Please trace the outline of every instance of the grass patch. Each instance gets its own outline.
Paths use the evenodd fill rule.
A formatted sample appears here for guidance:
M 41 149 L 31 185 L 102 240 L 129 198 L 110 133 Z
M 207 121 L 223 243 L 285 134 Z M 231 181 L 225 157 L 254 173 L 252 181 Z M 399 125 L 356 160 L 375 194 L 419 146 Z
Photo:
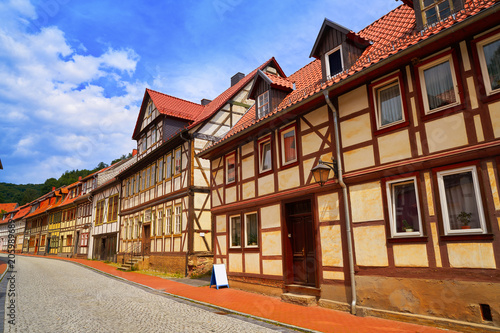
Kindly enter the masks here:
M 139 273 L 154 276 L 164 278 L 183 278 L 184 276 L 183 274 L 179 273 L 168 273 L 160 271 L 150 270 L 138 270 L 135 272 Z

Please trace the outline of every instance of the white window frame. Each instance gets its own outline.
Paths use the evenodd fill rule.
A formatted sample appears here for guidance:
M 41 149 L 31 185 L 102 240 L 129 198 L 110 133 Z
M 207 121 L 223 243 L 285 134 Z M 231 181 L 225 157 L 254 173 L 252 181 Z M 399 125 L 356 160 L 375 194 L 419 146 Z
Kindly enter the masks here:
M 416 237 L 423 236 L 422 217 L 420 206 L 418 189 L 416 177 L 409 177 L 407 178 L 401 178 L 392 180 L 386 182 L 386 192 L 387 196 L 389 217 L 391 233 L 391 237 L 395 238 L 400 237 Z M 407 232 L 398 232 L 396 222 L 396 207 L 393 199 L 394 197 L 394 185 L 401 184 L 401 185 L 406 184 L 411 182 L 414 184 L 416 200 L 418 216 L 418 221 L 419 231 Z
M 452 53 L 451 53 L 433 61 L 418 67 L 418 72 L 420 83 L 421 91 L 425 114 L 430 114 L 459 105 L 462 103 L 459 93 L 457 77 L 456 76 L 455 65 Z M 427 87 L 425 82 L 424 71 L 431 68 L 444 63 L 449 62 L 450 69 L 453 81 L 455 98 L 456 102 L 451 104 L 445 105 L 432 110 L 429 109 L 429 104 L 427 96 Z
M 297 127 L 295 123 L 291 126 L 287 125 L 279 132 L 281 144 L 281 148 L 282 166 L 284 166 L 297 162 L 298 158 L 298 152 L 297 131 Z M 286 161 L 284 135 L 292 131 L 294 131 L 295 150 L 296 154 L 295 155 L 295 159 L 289 160 L 291 161 Z
M 157 236 L 161 236 L 164 234 L 163 227 L 164 226 L 163 219 L 163 212 L 164 211 L 160 210 L 156 213 L 158 214 L 157 219 L 157 226 L 156 224 L 157 230 L 156 234 Z
M 331 50 L 325 54 L 325 60 L 324 58 L 325 63 L 326 75 L 327 80 L 328 80 L 344 71 L 344 66 L 342 49 L 342 45 L 340 45 L 335 48 Z M 329 56 L 338 51 L 340 52 L 341 66 L 342 68 L 340 72 L 332 76 L 330 73 L 330 65 Z
M 476 44 L 479 61 L 482 75 L 485 86 L 486 95 L 490 95 L 495 94 L 500 92 L 500 88 L 493 90 L 491 88 L 491 82 L 489 76 L 485 58 L 484 51 L 483 47 L 487 44 L 500 40 L 500 33 L 491 36 L 480 41 Z
M 233 215 L 229 217 L 229 229 L 230 243 L 230 248 L 241 248 L 242 246 L 242 238 L 241 240 L 242 232 L 242 226 L 243 228 L 242 222 L 241 215 Z M 239 241 L 240 245 L 233 245 L 233 226 L 232 222 L 233 218 L 239 218 L 240 220 L 240 239 Z
M 266 115 L 270 112 L 270 108 L 269 91 L 265 91 L 265 92 L 258 96 L 257 98 L 258 110 L 257 109 L 258 118 L 261 118 Z M 263 102 L 267 100 L 267 102 Z
M 387 80 L 383 80 L 383 82 L 377 83 L 372 87 L 373 103 L 375 109 L 376 121 L 378 130 L 383 129 L 402 123 L 406 122 L 405 115 L 405 110 L 403 98 L 402 86 L 399 77 Z M 399 86 L 399 98 L 401 106 L 402 119 L 385 125 L 381 125 L 382 119 L 381 109 L 380 102 L 380 92 L 385 89 L 387 89 L 395 85 Z
M 172 209 L 171 207 L 167 207 L 165 210 L 165 226 L 164 233 L 168 235 L 172 234 L 173 233 L 172 222 Z
M 180 204 L 174 206 L 174 214 L 175 212 L 174 219 L 175 224 L 174 227 L 174 234 L 178 235 L 181 234 L 182 230 L 182 205 Z
M 466 234 L 473 233 L 475 234 L 480 233 L 485 234 L 487 231 L 484 213 L 482 205 L 482 200 L 476 166 L 468 166 L 459 168 L 436 172 L 442 213 L 444 231 L 446 235 Z M 480 228 L 477 228 L 452 230 L 450 224 L 448 211 L 446 194 L 445 192 L 443 176 L 456 174 L 464 172 L 471 172 L 472 176 L 474 192 L 476 197 L 476 202 L 480 225 Z
M 261 140 L 263 141 L 258 142 L 259 164 L 259 172 L 261 173 L 266 172 L 272 170 L 272 158 L 273 160 L 272 147 L 271 139 L 270 137 L 266 139 Z M 263 165 L 264 159 L 264 146 L 269 144 L 271 156 L 271 162 L 269 168 L 265 169 L 264 169 Z
M 259 245 L 259 230 L 258 213 L 256 212 L 250 212 L 245 214 L 244 215 L 245 218 L 244 223 L 245 245 L 246 248 L 257 248 Z M 248 234 L 247 230 L 248 218 L 249 215 L 254 215 L 256 216 L 257 232 L 257 237 L 256 244 L 254 245 L 249 245 L 248 242 Z

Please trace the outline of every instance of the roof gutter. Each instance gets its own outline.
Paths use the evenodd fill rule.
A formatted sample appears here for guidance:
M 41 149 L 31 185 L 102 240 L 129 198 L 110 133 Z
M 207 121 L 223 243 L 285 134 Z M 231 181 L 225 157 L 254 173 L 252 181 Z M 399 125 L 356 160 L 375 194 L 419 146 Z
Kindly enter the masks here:
M 347 187 L 343 180 L 343 173 L 339 139 L 338 117 L 338 113 L 330 99 L 327 91 L 323 92 L 327 104 L 333 113 L 335 141 L 336 146 L 338 181 L 343 191 L 343 196 L 345 220 L 347 238 L 348 254 L 351 288 L 351 314 L 356 315 L 356 308 L 357 298 L 355 276 L 352 238 L 351 223 L 349 211 L 348 192 Z
M 392 62 L 405 56 L 434 42 L 438 39 L 448 36 L 462 29 L 464 25 L 468 25 L 484 19 L 486 17 L 494 14 L 500 11 L 500 4 L 498 3 L 491 7 L 482 11 L 477 14 L 466 19 L 408 48 L 388 57 L 380 62 L 360 71 L 330 87 L 320 91 L 287 108 L 284 109 L 258 123 L 258 126 L 262 126 L 287 113 L 301 106 L 322 95 L 324 91 L 330 92 L 340 87 L 348 84 L 356 80 L 361 76 L 374 71 Z M 225 142 L 223 144 L 233 141 L 253 130 L 255 126 L 251 125 L 250 126 L 234 135 Z M 200 155 L 201 155 L 214 151 L 218 145 L 217 143 L 203 151 Z

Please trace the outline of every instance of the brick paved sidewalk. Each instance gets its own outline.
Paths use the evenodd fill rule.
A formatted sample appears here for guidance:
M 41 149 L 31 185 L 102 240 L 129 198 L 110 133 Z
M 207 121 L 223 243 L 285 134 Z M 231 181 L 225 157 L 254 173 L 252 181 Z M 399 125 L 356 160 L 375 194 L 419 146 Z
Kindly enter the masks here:
M 162 278 L 134 272 L 124 272 L 118 270 L 114 267 L 103 262 L 84 259 L 65 258 L 52 256 L 39 256 L 46 258 L 60 259 L 78 263 L 111 275 L 171 294 L 218 307 L 265 319 L 298 327 L 322 332 L 349 333 L 358 332 L 362 333 L 387 332 L 395 333 L 402 332 L 417 332 L 422 333 L 441 332 L 450 332 L 431 327 L 371 317 L 357 317 L 345 312 L 337 311 L 316 306 L 306 307 L 282 302 L 279 298 L 262 295 L 230 288 L 223 288 L 219 289 L 206 287 L 196 287 Z

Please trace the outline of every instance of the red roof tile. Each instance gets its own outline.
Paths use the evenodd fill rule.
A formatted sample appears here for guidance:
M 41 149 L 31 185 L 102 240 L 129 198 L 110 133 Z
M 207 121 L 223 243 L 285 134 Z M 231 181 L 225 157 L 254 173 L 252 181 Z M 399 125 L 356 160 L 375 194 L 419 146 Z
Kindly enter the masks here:
M 0 211 L 5 210 L 3 211 L 9 212 L 13 211 L 18 205 L 17 203 L 0 203 Z
M 154 104 L 160 113 L 174 117 L 189 120 L 195 120 L 198 115 L 203 111 L 204 107 L 200 104 L 198 104 L 178 98 L 155 91 L 150 89 L 146 89 Z
M 31 205 L 27 205 L 22 207 L 21 208 L 15 215 L 13 219 L 16 220 L 20 219 L 26 216 L 29 212 L 31 207 L 29 206 Z
M 318 58 L 288 77 L 287 81 L 295 83 L 296 89 L 286 96 L 280 104 L 266 116 L 260 119 L 255 120 L 255 110 L 250 110 L 217 144 L 236 134 L 242 130 L 307 98 L 357 73 L 362 70 L 375 64 L 449 27 L 495 4 L 494 0 L 467 0 L 463 10 L 435 25 L 428 27 L 420 32 L 415 31 L 416 20 L 413 8 L 403 4 L 382 17 L 365 28 L 355 35 L 365 40 L 370 40 L 373 44 L 367 47 L 358 60 L 347 70 L 335 76 L 327 82 L 322 82 L 321 62 Z
M 265 73 L 266 76 L 272 81 L 272 85 L 275 87 L 279 87 L 287 89 L 293 90 L 293 82 L 292 82 L 287 78 L 286 78 L 269 73 Z

